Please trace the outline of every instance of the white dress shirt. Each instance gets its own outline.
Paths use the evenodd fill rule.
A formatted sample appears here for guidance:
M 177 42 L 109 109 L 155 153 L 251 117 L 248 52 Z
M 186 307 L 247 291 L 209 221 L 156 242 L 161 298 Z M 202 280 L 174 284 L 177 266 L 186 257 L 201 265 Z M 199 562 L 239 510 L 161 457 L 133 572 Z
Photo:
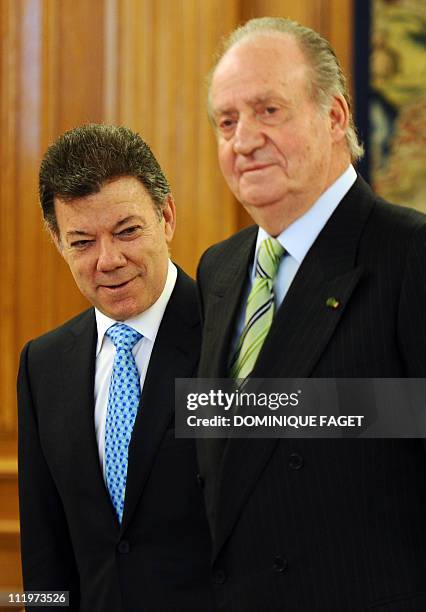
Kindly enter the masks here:
M 286 252 L 280 263 L 274 283 L 275 306 L 276 310 L 282 303 L 297 272 L 309 250 L 340 202 L 355 182 L 357 176 L 354 168 L 351 164 L 340 177 L 325 191 L 306 213 L 297 219 L 280 234 L 276 238 L 284 248 Z M 244 327 L 245 309 L 248 296 L 255 277 L 257 256 L 260 245 L 269 235 L 263 228 L 259 227 L 254 258 L 248 272 L 248 282 L 241 309 L 237 319 L 237 323 L 231 355 L 233 355 Z
M 110 338 L 105 335 L 107 329 L 118 322 L 105 315 L 95 308 L 97 331 L 96 363 L 94 392 L 95 406 L 94 416 L 96 437 L 98 446 L 100 461 L 105 480 L 105 465 L 104 461 L 105 439 L 105 429 L 110 381 L 116 349 Z M 169 259 L 166 282 L 162 293 L 153 305 L 136 317 L 124 321 L 125 324 L 135 329 L 143 336 L 135 345 L 132 350 L 140 377 L 140 386 L 142 390 L 155 340 L 163 315 L 175 285 L 177 277 L 177 269 Z

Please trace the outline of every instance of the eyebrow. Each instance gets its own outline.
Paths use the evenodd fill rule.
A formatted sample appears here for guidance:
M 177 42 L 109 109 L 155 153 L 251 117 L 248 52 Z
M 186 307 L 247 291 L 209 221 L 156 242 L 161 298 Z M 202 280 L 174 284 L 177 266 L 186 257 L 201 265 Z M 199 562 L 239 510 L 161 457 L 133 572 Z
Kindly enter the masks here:
M 124 225 L 131 222 L 143 222 L 143 219 L 138 215 L 130 215 L 117 223 L 114 227 L 113 229 L 116 230 L 123 226 Z
M 113 232 L 119 229 L 125 224 L 138 221 L 138 222 L 142 222 L 141 216 L 136 215 L 131 215 L 116 223 L 113 228 Z M 76 229 L 77 230 L 71 230 L 66 233 L 66 237 L 81 236 L 89 236 L 93 234 L 84 230 L 80 230 Z
M 81 236 L 87 236 L 91 235 L 90 233 L 86 232 L 83 230 L 72 230 L 67 232 L 66 233 L 66 237 Z
M 289 100 L 284 98 L 280 93 L 279 95 L 276 91 L 270 90 L 263 94 L 255 96 L 244 101 L 248 106 L 254 106 L 260 103 L 264 103 L 271 100 L 279 100 L 288 106 Z M 234 108 L 231 106 L 226 106 L 220 107 L 220 106 L 212 110 L 212 116 L 225 115 L 229 115 L 235 112 Z

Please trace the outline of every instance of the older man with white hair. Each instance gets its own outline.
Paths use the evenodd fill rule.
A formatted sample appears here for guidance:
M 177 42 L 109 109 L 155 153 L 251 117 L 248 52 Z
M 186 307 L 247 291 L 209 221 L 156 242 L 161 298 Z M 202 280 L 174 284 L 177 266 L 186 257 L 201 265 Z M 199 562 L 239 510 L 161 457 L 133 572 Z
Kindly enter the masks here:
M 270 378 L 390 378 L 426 377 L 426 216 L 409 209 L 389 204 L 375 195 L 352 166 L 363 153 L 355 132 L 344 75 L 328 42 L 314 31 L 284 18 L 253 19 L 231 34 L 212 72 L 209 96 L 209 111 L 217 138 L 219 164 L 229 187 L 256 224 L 209 249 L 201 259 L 198 275 L 204 318 L 204 333 L 199 372 L 200 377 Z M 418 612 L 426 610 L 426 466 L 424 445 L 418 440 L 390 439 L 233 439 L 225 440 L 199 440 L 198 451 L 213 539 L 213 569 L 220 609 L 226 612 Z

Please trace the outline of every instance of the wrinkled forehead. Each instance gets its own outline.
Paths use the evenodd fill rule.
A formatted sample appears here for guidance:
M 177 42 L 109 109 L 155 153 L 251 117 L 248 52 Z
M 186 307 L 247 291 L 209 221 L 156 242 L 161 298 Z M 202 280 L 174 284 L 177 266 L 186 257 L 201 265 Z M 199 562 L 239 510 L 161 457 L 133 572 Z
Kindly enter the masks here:
M 248 66 L 252 66 L 252 70 L 267 70 L 270 66 L 288 68 L 292 66 L 297 67 L 306 67 L 307 63 L 306 58 L 298 42 L 293 35 L 285 33 L 273 32 L 258 32 L 248 35 L 236 43 L 224 53 L 213 72 L 212 79 L 212 84 L 231 68 L 235 70 L 244 69 Z
M 288 95 L 295 94 L 307 89 L 308 80 L 307 73 L 309 66 L 303 53 L 294 37 L 287 34 L 262 32 L 248 36 L 237 43 L 228 50 L 220 60 L 213 73 L 209 93 L 209 112 L 217 111 L 218 106 L 227 105 L 234 96 L 256 96 L 268 91 L 284 92 Z

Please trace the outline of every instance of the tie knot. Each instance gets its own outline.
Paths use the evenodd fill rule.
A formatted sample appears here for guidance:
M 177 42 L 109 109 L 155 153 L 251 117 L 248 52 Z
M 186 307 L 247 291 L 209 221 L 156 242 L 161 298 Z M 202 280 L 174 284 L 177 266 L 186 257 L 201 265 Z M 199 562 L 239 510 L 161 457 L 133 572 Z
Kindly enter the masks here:
M 122 349 L 127 350 L 131 350 L 134 346 L 142 337 L 140 333 L 134 329 L 122 323 L 116 323 L 107 330 L 106 334 L 111 340 L 115 346 L 117 350 Z
M 262 242 L 259 249 L 256 266 L 256 276 L 263 278 L 274 279 L 278 269 L 280 261 L 285 252 L 285 250 L 279 242 L 275 238 L 269 237 Z

